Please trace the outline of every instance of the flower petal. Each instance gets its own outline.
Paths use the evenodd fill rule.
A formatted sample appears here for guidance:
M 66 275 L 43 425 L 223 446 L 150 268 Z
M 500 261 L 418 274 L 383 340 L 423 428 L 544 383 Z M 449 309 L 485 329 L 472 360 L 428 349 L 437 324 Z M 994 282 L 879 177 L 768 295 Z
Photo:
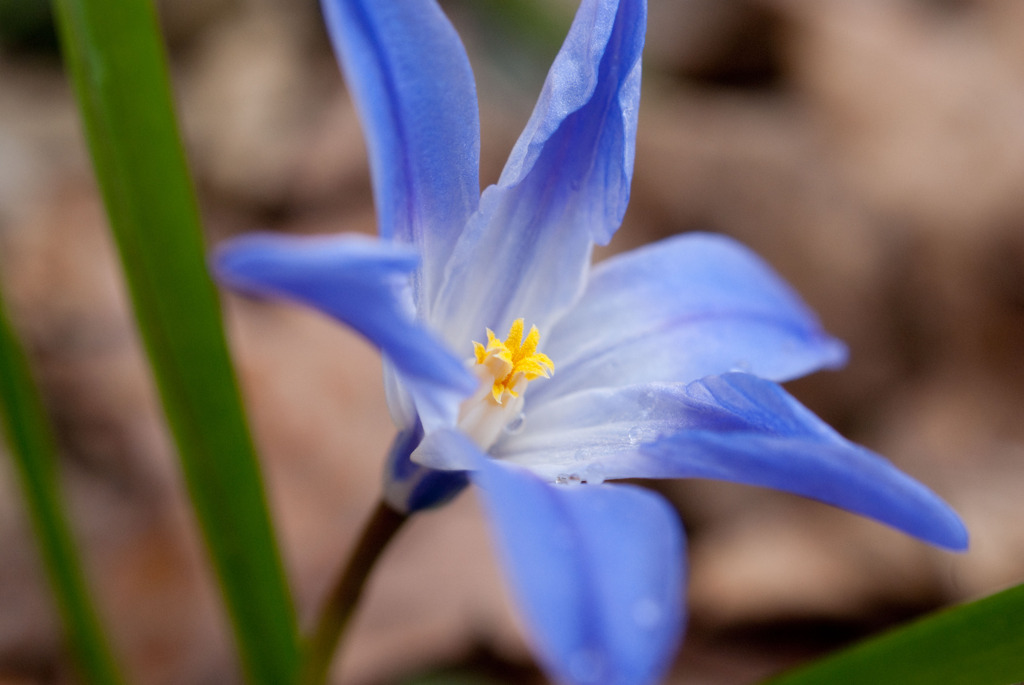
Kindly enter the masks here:
M 455 471 L 471 470 L 477 468 L 482 452 L 467 436 L 456 429 L 438 429 L 424 436 L 411 454 L 411 462 L 436 470 Z
M 436 507 L 449 501 L 462 491 L 469 481 L 467 474 L 463 471 L 432 469 L 410 461 L 410 455 L 423 438 L 423 429 L 418 424 L 412 428 L 401 431 L 396 437 L 389 452 L 385 473 L 384 498 L 397 511 L 408 513 Z
M 635 146 L 636 119 L 640 85 L 640 58 L 646 22 L 645 0 L 584 0 L 562 49 L 552 67 L 535 110 L 497 185 L 484 191 L 480 207 L 456 245 L 436 307 L 451 344 L 463 345 L 486 328 L 505 331 L 517 317 L 544 329 L 553 315 L 566 307 L 578 296 L 589 263 L 592 241 L 607 242 L 621 222 L 628 201 Z
M 680 432 L 643 448 L 649 466 L 644 476 L 713 478 L 774 488 L 810 497 L 875 519 L 938 546 L 956 550 L 966 549 L 969 536 L 961 519 L 940 497 L 872 451 L 846 441 L 776 384 L 744 374 L 729 374 L 700 381 L 687 387 L 692 412 L 700 414 L 699 429 Z
M 846 361 L 845 345 L 825 333 L 816 317 L 784 281 L 751 251 L 727 237 L 705 234 L 689 234 L 668 239 L 609 259 L 595 267 L 583 296 L 550 333 L 543 347 L 557 367 L 552 380 L 530 385 L 528 399 L 534 405 L 560 395 L 594 387 L 614 387 L 657 381 L 689 382 L 710 375 L 740 370 L 774 380 L 787 380 L 823 367 L 835 367 Z
M 434 0 L 321 0 L 327 27 L 366 132 L 381 236 L 415 245 L 423 258 L 421 303 L 430 301 L 442 268 L 468 217 L 476 210 L 479 197 L 479 126 L 475 87 L 467 56 L 457 34 Z
M 213 266 L 218 279 L 223 283 L 248 294 L 286 298 L 315 308 L 352 327 L 380 349 L 391 360 L 413 399 L 424 426 L 429 430 L 440 425 L 453 425 L 462 399 L 476 387 L 476 380 L 448 350 L 414 319 L 406 290 L 408 275 L 417 266 L 417 255 L 409 249 L 356 236 L 344 236 L 299 238 L 270 234 L 253 234 L 225 242 L 215 252 Z
M 488 512 L 505 572 L 545 670 L 558 682 L 576 685 L 647 685 L 658 681 L 669 664 L 682 633 L 684 557 L 683 534 L 676 515 L 663 499 L 651 492 L 632 486 L 552 486 L 519 469 L 483 459 L 479 470 L 472 474 Z
M 583 0 L 568 35 L 549 72 L 538 102 L 499 179 L 498 187 L 512 189 L 535 177 L 547 182 L 544 189 L 523 188 L 523 192 L 552 191 L 569 193 L 565 199 L 578 223 L 590 227 L 594 241 L 605 245 L 620 225 L 628 203 L 635 150 L 635 139 L 640 91 L 641 55 L 645 36 L 647 7 L 644 0 Z
M 941 498 L 878 455 L 841 437 L 778 385 L 747 374 L 725 374 L 688 384 L 653 384 L 617 389 L 597 389 L 571 395 L 546 405 L 542 412 L 528 412 L 523 433 L 503 440 L 491 449 L 493 456 L 526 466 L 549 480 L 565 473 L 583 478 L 711 478 L 778 489 L 810 497 L 874 519 L 938 546 L 959 550 L 967 546 L 967 533 L 959 517 Z
M 687 399 L 684 384 L 652 383 L 621 388 L 597 388 L 566 395 L 544 405 L 541 412 L 526 404 L 519 431 L 502 436 L 489 450 L 493 458 L 525 467 L 550 482 L 558 481 L 599 483 L 605 480 L 641 476 L 638 472 L 639 450 L 642 444 L 688 428 Z M 453 463 L 450 449 L 427 442 L 413 457 L 419 462 L 438 468 L 466 468 L 465 462 Z

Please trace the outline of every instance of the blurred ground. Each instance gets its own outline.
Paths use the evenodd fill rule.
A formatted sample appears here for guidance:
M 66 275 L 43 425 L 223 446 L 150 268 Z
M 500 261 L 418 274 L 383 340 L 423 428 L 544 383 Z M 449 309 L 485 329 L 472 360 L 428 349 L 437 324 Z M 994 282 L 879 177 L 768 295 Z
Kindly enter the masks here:
M 783 273 L 852 349 L 849 368 L 791 383 L 792 390 L 844 434 L 881 452 L 947 498 L 965 517 L 973 538 L 965 555 L 941 553 L 870 522 L 798 498 L 728 484 L 687 482 L 657 484 L 681 510 L 691 539 L 690 631 L 671 682 L 688 685 L 748 684 L 767 674 L 932 608 L 994 591 L 1024 579 L 1024 530 L 1019 493 L 1024 486 L 1024 29 L 1024 6 L 1017 0 L 652 0 L 633 202 L 612 251 L 694 229 L 725 232 L 751 245 Z M 4 20 L 0 64 L 0 269 L 59 431 L 76 527 L 116 642 L 138 683 L 235 683 L 230 645 L 135 336 L 68 92 L 43 25 L 30 18 L 28 29 Z M 179 101 L 211 241 L 255 227 L 300 233 L 374 229 L 363 143 L 311 0 L 214 0 L 163 3 Z M 296 596 L 308 617 L 377 495 L 378 470 L 391 434 L 374 351 L 354 336 L 310 313 L 226 296 L 226 310 Z M 467 495 L 453 506 L 417 519 L 386 556 L 347 646 L 339 683 L 403 683 L 435 669 L 456 668 L 501 682 L 538 682 L 505 599 L 475 501 Z M 483 102 L 484 182 L 492 182 L 526 118 L 554 50 L 551 26 L 483 11 L 503 4 L 446 1 L 470 48 Z M 70 682 L 55 620 L 7 461 L 0 459 L 0 684 Z M 557 18 L 573 9 L 563 2 L 547 5 Z

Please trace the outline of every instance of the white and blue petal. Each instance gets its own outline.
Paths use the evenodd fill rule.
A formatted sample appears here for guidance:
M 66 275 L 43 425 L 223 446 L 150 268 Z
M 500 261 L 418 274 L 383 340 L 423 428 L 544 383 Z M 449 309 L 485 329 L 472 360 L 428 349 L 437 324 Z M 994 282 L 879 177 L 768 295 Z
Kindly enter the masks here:
M 479 198 L 479 124 L 474 80 L 465 51 L 453 27 L 433 0 L 321 0 L 327 26 L 365 130 L 381 236 L 416 246 L 423 259 L 421 282 L 416 284 L 418 304 L 431 301 L 441 270 L 468 217 L 476 210 Z
M 628 201 L 635 146 L 636 119 L 640 87 L 640 58 L 646 23 L 645 0 L 583 0 L 563 47 L 552 67 L 535 110 L 498 183 L 484 191 L 478 213 L 471 219 L 455 248 L 432 317 L 443 324 L 449 344 L 464 344 L 487 328 L 506 330 L 514 319 L 521 317 L 543 329 L 578 296 L 587 270 L 593 241 L 606 242 L 621 222 Z
M 543 411 L 527 413 L 523 433 L 503 439 L 491 450 L 494 457 L 525 466 L 549 480 L 565 475 L 589 480 L 611 478 L 710 478 L 773 488 L 810 497 L 877 520 L 936 545 L 956 550 L 966 548 L 967 533 L 959 517 L 941 498 L 878 455 L 843 438 L 775 383 L 746 374 L 733 373 L 703 379 L 690 384 L 651 384 L 615 389 L 596 389 L 570 395 L 545 405 Z
M 394 366 L 412 398 L 423 424 L 428 430 L 440 425 L 453 425 L 462 399 L 476 387 L 476 380 L 444 346 L 414 318 L 408 290 L 408 277 L 418 264 L 418 256 L 408 248 L 356 236 L 313 237 L 301 238 L 271 234 L 252 234 L 222 243 L 213 258 L 214 271 L 221 282 L 247 294 L 289 299 L 313 307 L 353 328 L 378 347 Z
M 533 408 L 561 395 L 589 388 L 614 387 L 657 381 L 687 382 L 737 369 L 774 380 L 788 380 L 821 368 L 838 366 L 846 360 L 845 346 L 823 330 L 816 316 L 780 277 L 754 253 L 727 237 L 696 233 L 674 237 L 606 260 L 595 267 L 583 296 L 553 328 L 544 343 L 544 350 L 557 365 L 552 380 L 531 385 L 527 397 Z
M 621 388 L 597 388 L 566 395 L 548 403 L 540 411 L 527 404 L 520 430 L 513 434 L 505 434 L 489 451 L 495 459 L 526 467 L 548 481 L 586 481 L 590 483 L 638 476 L 639 451 L 643 443 L 684 430 L 692 417 L 687 415 L 685 388 L 683 384 L 652 383 Z M 417 461 L 436 468 L 466 468 L 465 464 L 451 461 L 452 451 L 429 440 L 414 456 Z
M 473 470 L 479 467 L 482 451 L 463 433 L 457 429 L 444 428 L 427 433 L 410 454 L 411 462 L 436 470 L 453 471 Z
M 484 461 L 472 475 L 489 516 L 503 567 L 542 664 L 555 681 L 569 685 L 645 685 L 658 681 L 669 665 L 683 629 L 684 540 L 677 516 L 664 500 L 653 493 L 631 486 L 559 486 L 547 484 L 529 472 L 498 463 Z
M 417 424 L 413 427 L 399 432 L 390 448 L 384 475 L 384 500 L 397 511 L 409 513 L 431 508 L 444 504 L 461 492 L 469 482 L 468 475 L 465 471 L 431 469 L 411 461 L 410 456 L 420 443 L 424 434 L 421 426 Z

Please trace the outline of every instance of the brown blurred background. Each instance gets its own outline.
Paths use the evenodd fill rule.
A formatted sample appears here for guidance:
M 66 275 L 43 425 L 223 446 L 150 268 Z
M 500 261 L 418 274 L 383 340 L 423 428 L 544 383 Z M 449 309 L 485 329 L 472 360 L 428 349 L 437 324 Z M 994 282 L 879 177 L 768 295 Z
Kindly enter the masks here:
M 671 682 L 688 685 L 745 684 L 938 606 L 981 596 L 1024 579 L 1024 170 L 1024 4 L 1016 0 L 652 0 L 632 205 L 613 252 L 689 229 L 719 231 L 748 243 L 783 273 L 852 349 L 849 367 L 790 384 L 791 390 L 846 435 L 882 453 L 947 498 L 972 530 L 972 549 L 962 556 L 939 552 L 871 522 L 795 497 L 735 485 L 693 481 L 654 484 L 680 508 L 691 541 L 690 630 Z M 58 428 L 75 528 L 119 652 L 136 682 L 156 685 L 237 683 L 226 621 L 220 612 L 131 320 L 77 121 L 42 2 L 0 0 L 0 272 Z M 363 142 L 312 0 L 167 0 L 161 4 L 183 125 L 211 242 L 256 228 L 301 233 L 375 229 Z M 391 436 L 376 353 L 354 335 L 310 312 L 226 296 L 226 312 L 296 600 L 308 618 L 376 497 L 383 454 Z M 476 502 L 470 495 L 414 521 L 385 557 L 347 646 L 336 680 L 354 684 L 540 682 L 506 599 Z M 482 101 L 484 182 L 493 182 L 526 117 L 573 10 L 573 1 L 443 0 L 470 48 Z M 73 682 L 8 460 L 0 458 L 0 685 Z

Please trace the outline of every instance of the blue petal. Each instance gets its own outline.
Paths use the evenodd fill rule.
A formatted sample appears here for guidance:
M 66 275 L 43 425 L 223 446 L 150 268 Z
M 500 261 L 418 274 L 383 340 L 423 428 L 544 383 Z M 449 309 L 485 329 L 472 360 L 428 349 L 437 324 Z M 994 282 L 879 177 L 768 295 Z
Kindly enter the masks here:
M 481 452 L 479 448 L 464 434 L 456 429 L 439 429 L 428 434 L 420 441 L 411 454 L 411 460 L 417 464 L 434 469 L 449 471 L 471 470 L 477 468 Z
M 588 266 L 593 241 L 606 242 L 621 222 L 628 200 L 632 174 L 640 83 L 640 58 L 646 22 L 646 3 L 642 0 L 584 0 L 564 45 L 551 70 L 535 110 L 497 185 L 485 191 L 478 214 L 473 217 L 456 246 L 438 301 L 435 320 L 442 321 L 450 344 L 468 345 L 469 340 L 483 335 L 484 326 L 504 330 L 518 317 L 543 327 L 578 296 Z
M 688 428 L 695 417 L 689 415 L 685 384 L 652 383 L 621 388 L 600 388 L 569 394 L 547 403 L 539 410 L 526 404 L 520 431 L 502 436 L 489 450 L 493 458 L 525 467 L 547 481 L 586 481 L 591 483 L 644 475 L 638 465 L 643 444 Z M 435 438 L 417 450 L 414 460 L 438 468 L 466 468 L 465 462 L 451 462 L 453 452 Z
M 478 484 L 494 530 L 500 558 L 542 664 L 555 681 L 576 685 L 647 685 L 659 681 L 670 662 L 683 630 L 684 537 L 676 516 L 664 500 L 650 492 L 632 486 L 556 486 L 545 483 L 527 472 L 484 459 L 472 478 Z
M 941 498 L 873 452 L 847 441 L 775 384 L 746 374 L 729 374 L 692 383 L 685 390 L 683 411 L 687 412 L 686 428 L 642 447 L 633 474 L 639 477 L 691 477 L 712 478 L 778 489 L 810 497 L 872 518 L 938 546 L 960 551 L 967 547 L 968 534 L 960 518 Z
M 495 458 L 520 465 L 549 480 L 564 478 L 590 481 L 623 478 L 711 478 L 779 489 L 814 498 L 877 520 L 944 548 L 963 549 L 967 543 L 967 533 L 957 514 L 935 494 L 879 456 L 844 439 L 774 383 L 745 374 L 728 374 L 685 384 L 648 384 L 615 389 L 601 388 L 568 395 L 535 411 L 527 409 L 523 432 L 501 439 L 490 451 Z
M 410 513 L 439 506 L 449 501 L 462 491 L 468 483 L 468 475 L 463 471 L 442 471 L 429 468 L 412 462 L 409 457 L 423 438 L 422 426 L 418 425 L 400 432 L 394 441 L 389 453 L 385 470 L 384 499 L 397 511 Z
M 772 380 L 787 380 L 823 367 L 834 367 L 846 360 L 844 345 L 824 332 L 817 318 L 783 280 L 752 252 L 729 238 L 704 234 L 678 236 L 612 258 L 596 266 L 583 296 L 541 343 L 557 369 L 551 380 L 531 384 L 527 398 L 532 407 L 563 394 L 598 387 L 616 387 L 656 381 L 690 382 L 707 376 L 739 369 Z
M 285 298 L 311 306 L 350 326 L 378 347 L 392 362 L 412 397 L 424 426 L 430 429 L 440 425 L 453 425 L 461 399 L 475 388 L 476 380 L 448 350 L 414 319 L 406 288 L 409 274 L 417 266 L 417 256 L 409 249 L 356 236 L 298 238 L 269 234 L 253 234 L 229 241 L 219 246 L 214 257 L 214 270 L 220 282 L 249 294 Z
M 568 212 L 576 223 L 589 228 L 595 241 L 605 245 L 620 225 L 628 203 L 633 168 L 638 107 L 640 95 L 641 54 L 645 36 L 647 7 L 645 0 L 583 0 L 562 49 L 554 61 L 534 111 L 511 154 L 497 186 L 511 189 L 535 178 L 546 186 L 520 191 L 563 194 L 563 202 L 573 208 Z M 539 195 L 528 198 L 543 202 Z
M 381 235 L 414 245 L 424 257 L 421 302 L 430 301 L 441 270 L 468 217 L 476 210 L 479 197 L 479 124 L 474 81 L 466 55 L 458 36 L 434 0 L 322 0 L 328 30 L 365 129 Z

